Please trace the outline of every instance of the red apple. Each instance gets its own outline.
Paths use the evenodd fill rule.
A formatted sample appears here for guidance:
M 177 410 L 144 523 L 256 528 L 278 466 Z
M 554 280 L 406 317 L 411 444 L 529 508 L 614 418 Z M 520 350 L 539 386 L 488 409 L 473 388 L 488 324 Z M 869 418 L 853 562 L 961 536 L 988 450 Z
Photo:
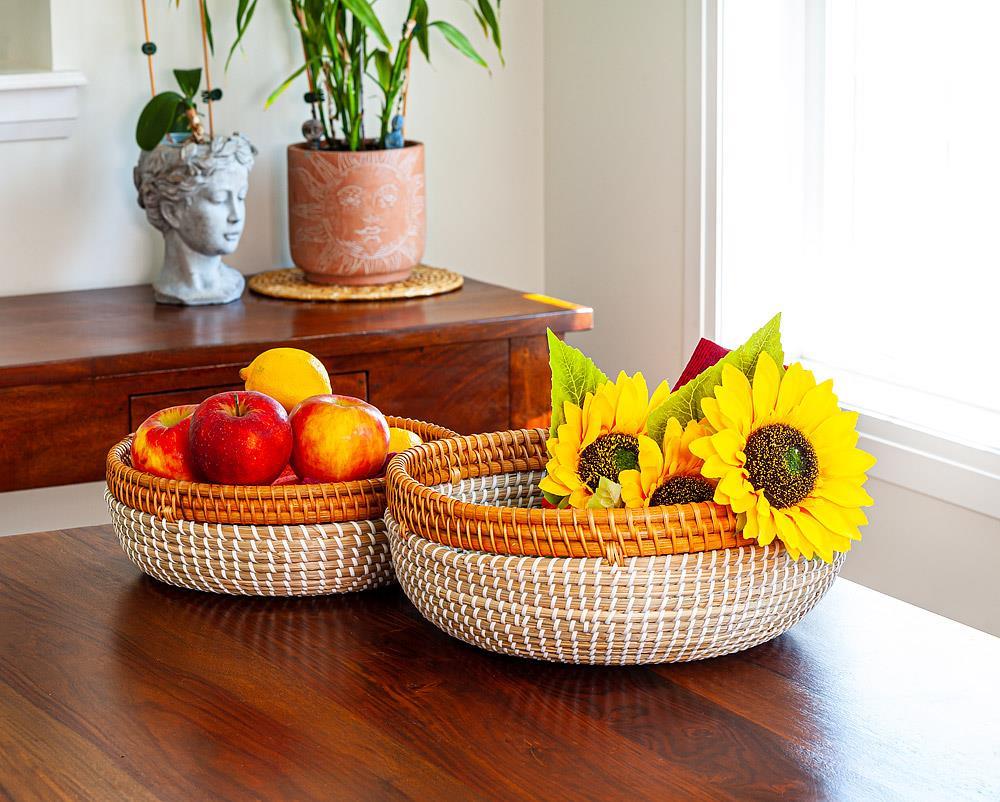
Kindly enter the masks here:
M 131 460 L 133 468 L 169 479 L 194 480 L 196 476 L 189 446 L 189 431 L 196 404 L 169 407 L 150 415 L 138 428 L 131 444 Z
M 290 416 L 294 441 L 292 465 L 299 476 L 329 482 L 358 480 L 375 476 L 384 463 L 388 452 L 389 428 L 386 419 L 377 408 L 360 399 L 348 396 L 324 394 L 305 399 L 293 409 Z
M 292 447 L 292 432 L 286 411 L 275 399 L 255 391 L 234 391 L 213 395 L 199 405 L 192 416 L 189 440 L 194 465 L 199 476 L 208 481 L 223 484 L 268 485 L 280 475 L 288 462 Z

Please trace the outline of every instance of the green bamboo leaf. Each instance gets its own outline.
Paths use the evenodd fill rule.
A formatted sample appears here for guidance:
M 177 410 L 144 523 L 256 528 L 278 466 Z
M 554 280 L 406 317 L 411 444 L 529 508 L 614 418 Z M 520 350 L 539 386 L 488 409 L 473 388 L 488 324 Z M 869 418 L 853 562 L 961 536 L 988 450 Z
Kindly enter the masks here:
M 502 45 L 500 28 L 498 18 L 491 5 L 490 0 L 478 0 L 478 4 L 480 12 L 488 27 L 500 58 L 501 62 L 505 64 L 502 52 Z
M 565 422 L 564 405 L 566 401 L 582 406 L 588 392 L 592 392 L 609 380 L 591 359 L 578 350 L 560 340 L 552 331 L 548 330 L 549 359 L 552 378 L 551 388 L 552 414 L 550 432 L 554 437 L 560 425 Z
M 290 86 L 292 82 L 304 72 L 306 68 L 306 64 L 304 64 L 296 70 L 275 90 L 269 95 L 265 103 L 265 109 L 270 107 L 275 100 Z
M 179 108 L 184 103 L 184 99 L 179 93 L 168 91 L 156 95 L 147 103 L 140 114 L 136 129 L 136 142 L 143 151 L 151 151 L 160 143 L 165 135 L 170 132 Z
M 375 50 L 372 55 L 376 70 L 378 83 L 384 92 L 388 93 L 391 86 L 392 74 L 392 64 L 388 53 L 383 50 Z
M 428 18 L 429 10 L 426 0 L 416 0 L 415 15 L 414 17 L 416 24 L 414 35 L 417 40 L 419 47 L 424 56 L 425 60 L 430 63 L 428 27 Z
M 239 0 L 236 16 L 236 24 L 237 34 L 228 54 L 225 66 L 227 70 L 233 56 L 242 42 L 257 7 L 257 0 Z
M 704 398 L 713 395 L 716 387 L 720 384 L 724 365 L 729 364 L 740 370 L 752 381 L 758 358 L 762 352 L 767 352 L 779 367 L 785 362 L 780 334 L 780 312 L 749 338 L 747 342 L 722 358 L 719 362 L 703 371 L 690 381 L 670 394 L 649 416 L 647 422 L 648 435 L 657 443 L 661 442 L 670 417 L 676 418 L 683 427 L 691 420 L 697 420 L 703 417 L 701 403 Z
M 391 48 L 391 44 L 374 10 L 368 0 L 341 0 L 344 6 L 359 20 L 370 30 L 374 33 L 386 49 Z
M 428 27 L 434 27 L 439 29 L 445 38 L 454 48 L 473 61 L 479 64 L 489 71 L 489 65 L 475 49 L 464 34 L 449 23 L 440 20 L 429 23 Z
M 189 99 L 194 98 L 197 94 L 201 80 L 202 68 L 184 69 L 183 70 L 175 69 L 173 73 L 180 88 L 185 97 Z

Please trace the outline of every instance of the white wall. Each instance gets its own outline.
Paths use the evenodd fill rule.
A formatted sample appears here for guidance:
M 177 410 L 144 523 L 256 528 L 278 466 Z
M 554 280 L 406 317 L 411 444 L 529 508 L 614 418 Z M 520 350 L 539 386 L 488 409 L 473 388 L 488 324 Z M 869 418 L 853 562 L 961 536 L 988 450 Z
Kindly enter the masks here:
M 611 12 L 603 0 L 545 0 L 545 149 L 546 291 L 595 308 L 596 331 L 573 338 L 573 342 L 591 354 L 606 372 L 643 370 L 647 377 L 675 378 L 681 369 L 683 276 L 685 84 L 684 0 L 627 0 Z
M 140 8 L 134 0 L 52 0 L 52 57 L 54 69 L 80 69 L 87 77 L 82 113 L 73 136 L 64 140 L 0 143 L 0 248 L 0 296 L 150 282 L 156 271 L 162 242 L 136 205 L 131 173 L 138 152 L 133 139 L 136 117 L 148 97 Z M 433 68 L 415 58 L 407 134 L 427 145 L 428 226 L 427 262 L 457 269 L 467 275 L 530 290 L 543 288 L 542 8 L 535 0 L 509 0 L 502 6 L 507 65 L 489 75 L 432 35 Z M 243 56 L 238 54 L 227 76 L 222 69 L 224 43 L 231 40 L 233 3 L 215 3 L 215 29 L 220 50 L 212 73 L 226 94 L 217 107 L 217 130 L 241 130 L 261 151 L 251 179 L 246 232 L 232 264 L 247 273 L 290 264 L 286 241 L 285 145 L 298 139 L 308 109 L 302 100 L 304 79 L 265 113 L 262 101 L 294 68 L 298 51 L 282 3 L 262 1 Z M 194 0 L 184 0 L 179 11 L 167 2 L 149 2 L 157 51 L 159 90 L 171 85 L 170 68 L 201 65 Z M 435 12 L 457 22 L 477 44 L 483 40 L 471 12 L 460 0 L 435 4 Z M 406 2 L 391 0 L 380 4 L 391 31 L 397 30 Z M 9 3 L 0 6 L 0 29 L 7 15 L 23 13 Z

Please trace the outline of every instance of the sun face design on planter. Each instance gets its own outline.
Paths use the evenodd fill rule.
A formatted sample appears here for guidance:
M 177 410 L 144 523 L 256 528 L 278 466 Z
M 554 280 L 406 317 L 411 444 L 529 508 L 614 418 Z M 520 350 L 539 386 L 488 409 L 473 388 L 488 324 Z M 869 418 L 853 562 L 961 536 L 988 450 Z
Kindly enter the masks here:
M 385 283 L 404 279 L 422 258 L 425 238 L 425 203 L 422 145 L 414 144 L 402 149 L 365 152 L 313 151 L 297 145 L 289 148 L 289 210 L 291 251 L 293 259 L 313 282 L 341 284 Z
M 245 283 L 242 274 L 222 262 L 222 257 L 236 251 L 244 226 L 248 178 L 257 151 L 246 138 L 237 134 L 218 138 L 202 145 L 190 140 L 181 145 L 162 144 L 152 151 L 143 152 L 134 171 L 139 206 L 145 209 L 149 222 L 163 234 L 165 246 L 163 267 L 153 285 L 155 298 L 160 303 L 198 305 L 229 303 L 240 297 Z

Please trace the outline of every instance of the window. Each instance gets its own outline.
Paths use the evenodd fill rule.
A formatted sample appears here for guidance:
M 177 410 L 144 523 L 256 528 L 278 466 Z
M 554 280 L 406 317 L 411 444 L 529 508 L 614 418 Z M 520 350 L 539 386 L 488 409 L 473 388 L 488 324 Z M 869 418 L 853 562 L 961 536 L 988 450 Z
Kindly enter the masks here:
M 716 335 L 725 343 L 740 341 L 774 310 L 782 310 L 786 357 L 805 361 L 821 375 L 835 377 L 842 402 L 882 419 L 894 420 L 982 449 L 1000 450 L 1000 151 L 999 49 L 1000 5 L 992 0 L 720 0 L 718 8 L 717 165 Z

